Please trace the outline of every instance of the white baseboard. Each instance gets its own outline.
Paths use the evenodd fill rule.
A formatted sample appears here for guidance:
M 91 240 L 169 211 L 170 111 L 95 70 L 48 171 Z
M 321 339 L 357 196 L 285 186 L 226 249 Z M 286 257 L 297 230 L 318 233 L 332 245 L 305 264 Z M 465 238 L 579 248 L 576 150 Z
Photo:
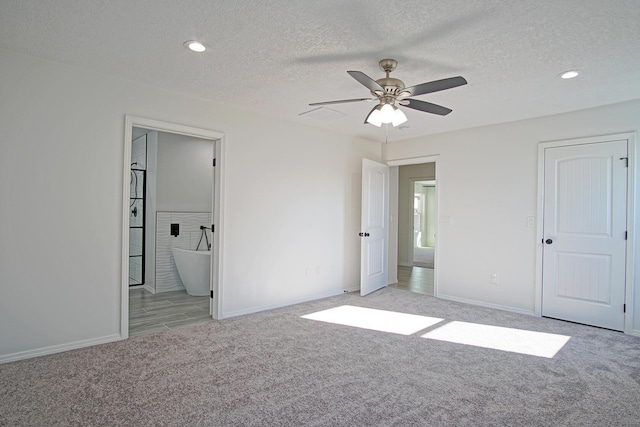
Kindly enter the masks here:
M 339 289 L 341 290 L 334 290 L 321 293 L 310 297 L 288 301 L 272 305 L 268 305 L 243 309 L 221 314 L 218 320 L 249 314 L 280 308 L 306 302 L 335 296 L 344 294 L 345 290 Z
M 51 354 L 77 349 L 85 347 L 117 341 L 123 338 L 118 334 L 114 334 L 106 336 L 57 345 L 19 352 L 9 354 L 0 356 L 0 364 L 5 363 Z
M 507 306 L 496 304 L 470 299 L 447 295 L 445 294 L 439 293 L 436 297 L 440 299 L 463 303 L 478 306 L 500 310 L 505 311 L 531 316 L 535 316 L 534 310 L 529 310 Z

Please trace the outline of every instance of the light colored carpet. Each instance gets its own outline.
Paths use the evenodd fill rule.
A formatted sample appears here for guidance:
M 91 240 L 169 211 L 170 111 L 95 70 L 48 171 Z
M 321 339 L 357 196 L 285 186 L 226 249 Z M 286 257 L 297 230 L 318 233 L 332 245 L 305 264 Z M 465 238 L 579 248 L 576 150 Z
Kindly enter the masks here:
M 413 265 L 423 267 L 434 269 L 434 247 L 414 247 L 414 254 Z
M 22 361 L 0 365 L 0 426 L 40 426 L 63 425 L 96 426 L 430 426 L 639 426 L 640 414 L 640 339 L 611 331 L 454 303 L 387 287 L 364 298 L 351 294 L 236 318 L 193 325 L 153 335 Z M 463 321 L 572 336 L 568 343 L 551 359 L 421 338 L 424 331 L 406 336 L 303 319 L 299 316 L 346 304 L 442 318 L 445 322 Z

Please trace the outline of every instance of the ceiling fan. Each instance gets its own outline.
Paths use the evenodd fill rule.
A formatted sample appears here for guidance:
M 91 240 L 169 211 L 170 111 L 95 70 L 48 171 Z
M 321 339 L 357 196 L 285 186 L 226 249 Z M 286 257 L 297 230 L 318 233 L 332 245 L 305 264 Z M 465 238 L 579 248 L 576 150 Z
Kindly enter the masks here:
M 378 62 L 380 67 L 387 75 L 375 81 L 360 71 L 347 71 L 351 76 L 371 91 L 375 98 L 359 98 L 313 103 L 309 106 L 317 106 L 346 103 L 378 100 L 379 104 L 372 109 L 367 116 L 364 123 L 369 123 L 379 127 L 384 123 L 390 123 L 395 127 L 407 121 L 405 114 L 400 110 L 396 104 L 417 110 L 443 116 L 448 114 L 453 110 L 436 104 L 409 98 L 409 96 L 416 96 L 448 89 L 467 84 L 466 80 L 460 76 L 428 82 L 406 88 L 401 80 L 389 76 L 397 68 L 397 61 L 393 59 L 384 59 Z

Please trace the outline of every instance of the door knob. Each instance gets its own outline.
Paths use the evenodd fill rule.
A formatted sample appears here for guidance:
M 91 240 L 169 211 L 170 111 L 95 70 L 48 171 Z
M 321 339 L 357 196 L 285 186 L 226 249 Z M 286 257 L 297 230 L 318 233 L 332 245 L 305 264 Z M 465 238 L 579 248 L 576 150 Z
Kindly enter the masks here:
M 368 237 L 371 235 L 367 232 L 360 232 L 358 235 L 361 237 Z
M 551 244 L 553 243 L 553 240 L 549 238 L 550 239 L 546 239 L 545 242 L 545 243 L 550 245 Z

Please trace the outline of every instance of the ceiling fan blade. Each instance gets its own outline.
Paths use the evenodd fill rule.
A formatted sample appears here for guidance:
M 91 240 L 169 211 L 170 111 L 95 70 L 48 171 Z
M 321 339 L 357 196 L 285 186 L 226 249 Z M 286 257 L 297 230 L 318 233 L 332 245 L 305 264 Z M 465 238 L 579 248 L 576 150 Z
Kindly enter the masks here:
M 372 92 L 380 92 L 384 93 L 384 88 L 374 80 L 369 77 L 363 73 L 359 71 L 347 71 L 351 76 L 359 82 L 366 87 Z
M 430 113 L 444 116 L 452 112 L 452 110 L 448 108 L 435 104 L 423 101 L 412 99 L 406 99 L 401 103 L 406 107 Z
M 350 99 L 331 101 L 321 102 L 311 103 L 308 105 L 313 106 L 317 106 L 335 104 L 349 103 L 356 102 L 366 101 L 370 101 L 374 100 L 371 98 L 358 98 L 356 99 Z
M 467 80 L 460 76 L 429 82 L 417 85 L 403 89 L 402 92 L 409 92 L 409 96 L 416 96 L 424 94 L 431 93 L 448 89 L 456 87 L 467 84 Z

